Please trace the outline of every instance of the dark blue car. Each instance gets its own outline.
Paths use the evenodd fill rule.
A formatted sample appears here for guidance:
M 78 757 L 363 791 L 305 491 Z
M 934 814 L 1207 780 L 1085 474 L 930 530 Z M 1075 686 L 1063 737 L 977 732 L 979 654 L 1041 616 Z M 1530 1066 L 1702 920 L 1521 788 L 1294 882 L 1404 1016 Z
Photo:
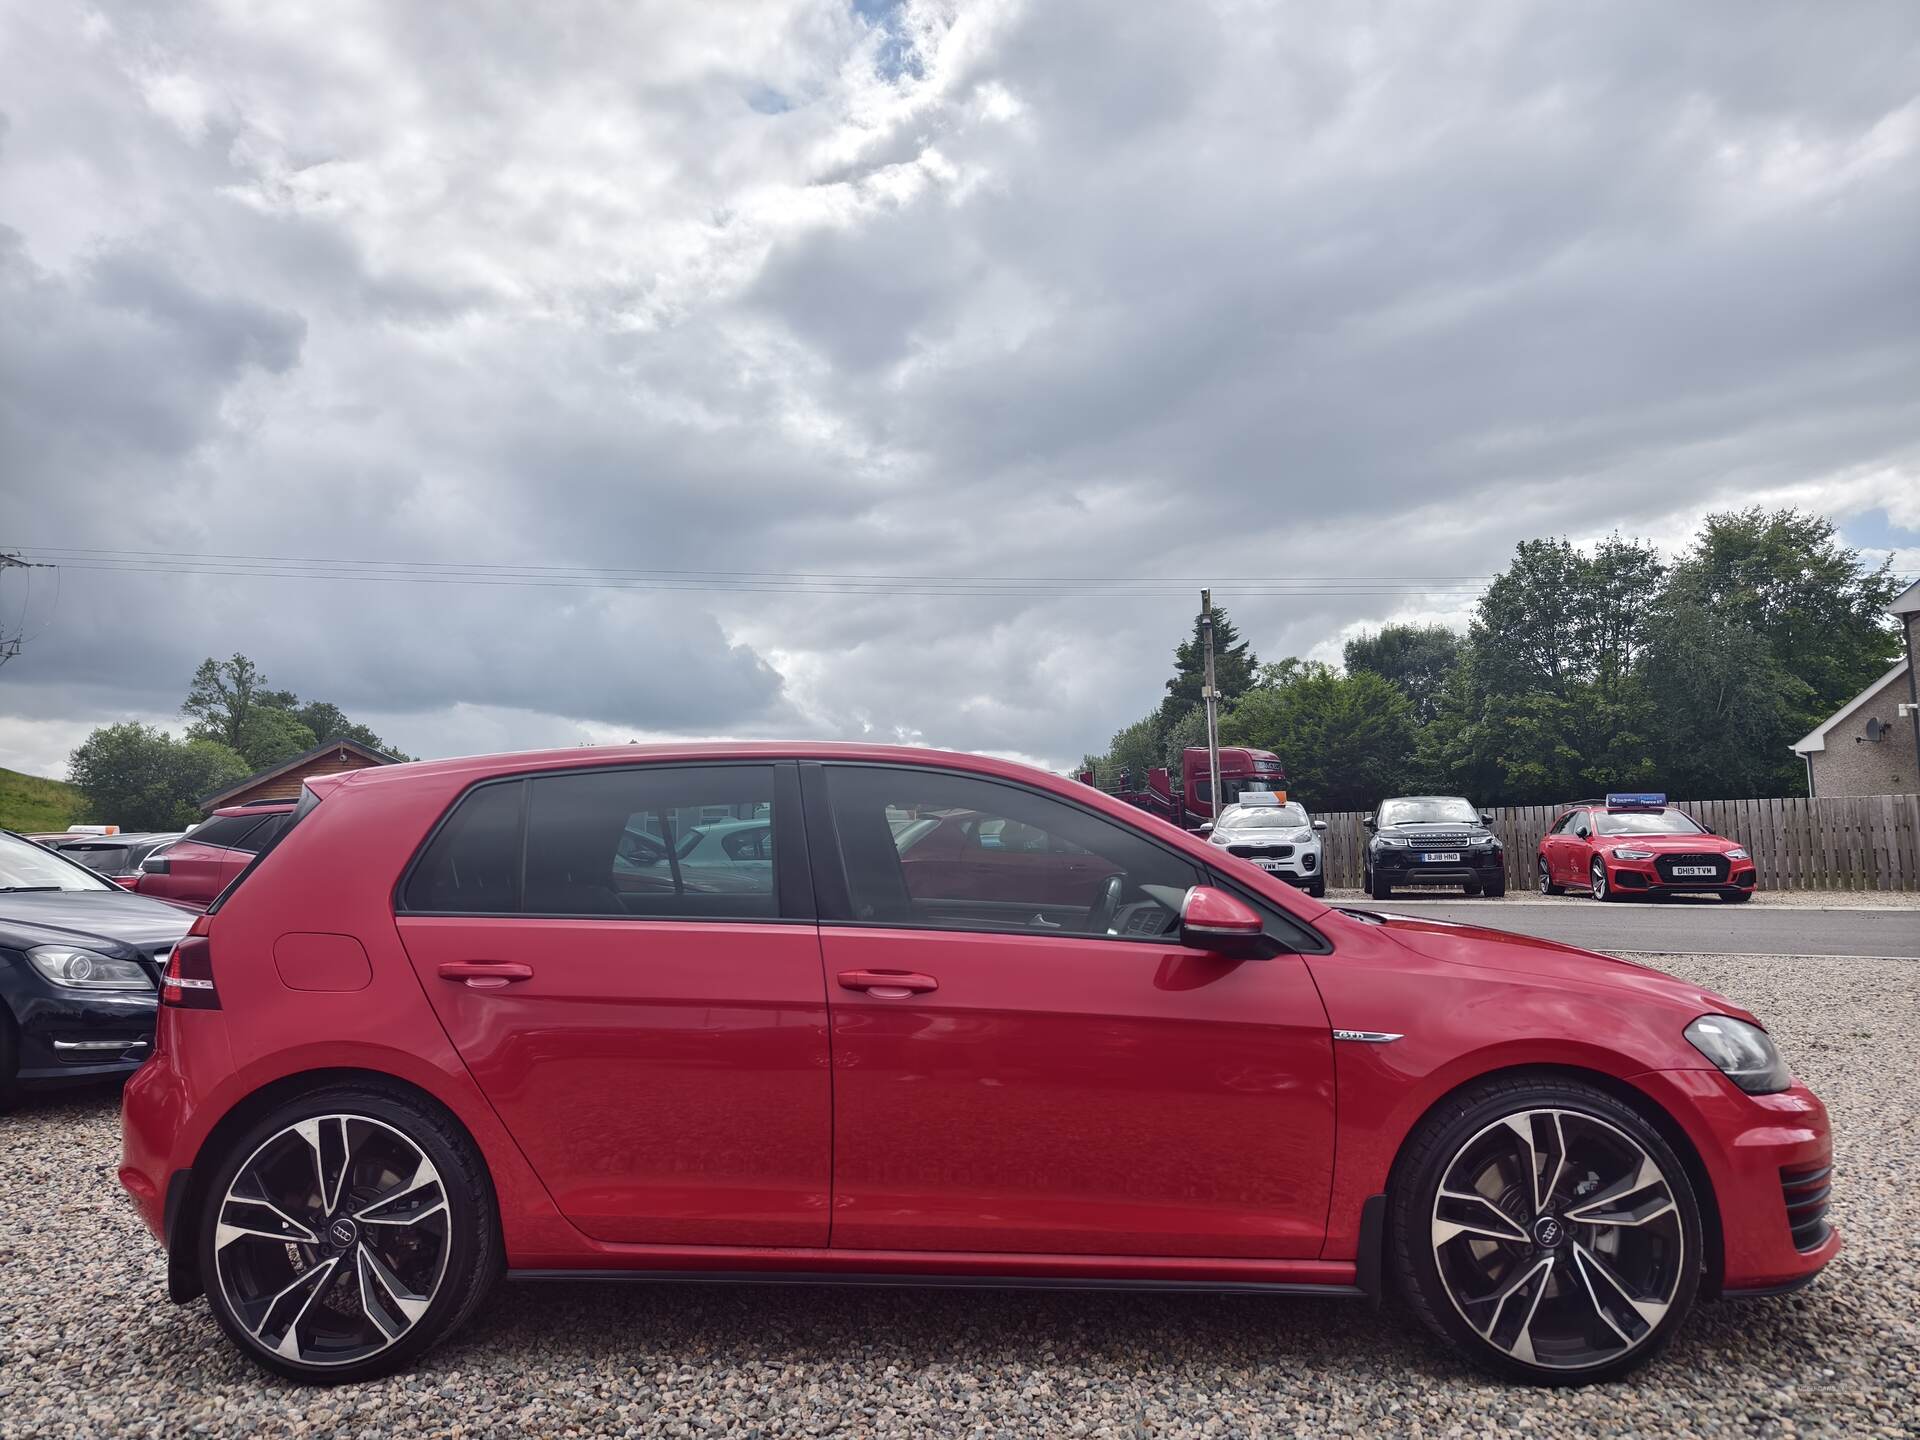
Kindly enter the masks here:
M 109 1078 L 129 1073 L 147 1056 L 153 1035 L 158 978 L 175 943 L 183 936 L 194 918 L 184 910 L 125 891 L 71 860 L 9 832 L 0 832 L 0 1104 L 24 1087 Z

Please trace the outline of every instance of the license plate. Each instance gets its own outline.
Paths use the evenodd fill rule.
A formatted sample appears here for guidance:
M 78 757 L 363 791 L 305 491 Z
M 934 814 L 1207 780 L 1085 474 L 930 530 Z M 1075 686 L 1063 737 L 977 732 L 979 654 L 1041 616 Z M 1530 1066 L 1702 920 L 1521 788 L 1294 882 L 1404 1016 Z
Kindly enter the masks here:
M 1671 868 L 1671 873 L 1677 877 L 1701 877 L 1712 878 L 1717 875 L 1717 868 L 1709 865 L 1676 865 Z
M 1260 859 L 1255 862 L 1259 867 L 1269 871 L 1279 871 L 1285 868 L 1282 861 L 1268 859 Z
M 1458 863 L 1462 860 L 1459 852 L 1432 852 L 1421 855 L 1422 861 L 1429 863 Z

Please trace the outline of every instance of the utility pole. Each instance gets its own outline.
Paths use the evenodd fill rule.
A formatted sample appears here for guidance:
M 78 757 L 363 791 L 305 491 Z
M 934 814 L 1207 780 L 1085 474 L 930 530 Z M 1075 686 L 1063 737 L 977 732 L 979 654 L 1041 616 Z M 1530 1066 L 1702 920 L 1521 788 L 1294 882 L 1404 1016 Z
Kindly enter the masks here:
M 1204 684 L 1203 693 L 1209 766 L 1210 812 L 1216 823 L 1220 810 L 1220 773 L 1217 722 L 1217 693 L 1215 675 L 1214 644 L 1214 624 L 1209 589 L 1201 591 L 1201 613 L 1199 618 L 1204 655 Z
M 10 636 L 0 630 L 0 667 L 20 653 L 23 636 L 18 634 Z M 17 554 L 0 553 L 0 573 L 13 569 L 54 568 L 47 564 L 23 561 Z

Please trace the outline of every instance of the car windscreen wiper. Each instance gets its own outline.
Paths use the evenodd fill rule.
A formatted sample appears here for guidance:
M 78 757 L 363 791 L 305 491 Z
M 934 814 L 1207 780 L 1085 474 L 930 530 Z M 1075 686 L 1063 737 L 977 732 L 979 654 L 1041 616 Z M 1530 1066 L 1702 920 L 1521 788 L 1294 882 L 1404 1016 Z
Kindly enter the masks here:
M 24 886 L 0 886 L 0 893 L 47 892 L 60 892 L 63 887 L 56 885 L 26 885 Z

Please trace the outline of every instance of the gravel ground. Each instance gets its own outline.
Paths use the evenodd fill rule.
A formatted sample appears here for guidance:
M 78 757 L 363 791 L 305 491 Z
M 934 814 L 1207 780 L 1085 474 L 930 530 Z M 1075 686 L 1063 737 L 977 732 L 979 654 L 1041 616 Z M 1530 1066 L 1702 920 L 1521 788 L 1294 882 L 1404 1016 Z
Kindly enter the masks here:
M 1359 1302 L 1223 1297 L 601 1285 L 504 1288 L 473 1325 L 406 1376 L 356 1388 L 308 1392 L 265 1377 L 231 1351 L 201 1302 L 179 1309 L 164 1301 L 163 1261 L 117 1189 L 117 1098 L 110 1093 L 31 1103 L 0 1128 L 0 1440 L 140 1436 L 1117 1436 L 1920 1436 L 1920 1132 L 1915 1099 L 1920 1033 L 1920 962 L 1828 961 L 1816 970 L 1788 957 L 1671 957 L 1665 967 L 1721 990 L 1766 1015 L 1798 1071 L 1827 1099 L 1837 1127 L 1836 1217 L 1850 1244 L 1817 1285 L 1791 1298 L 1701 1306 L 1664 1360 L 1626 1382 L 1573 1392 L 1492 1386 L 1424 1338 L 1395 1306 L 1378 1315 Z
M 1765 908 L 1824 909 L 1879 909 L 1920 910 L 1920 891 L 1879 891 L 1759 890 L 1748 904 Z M 1596 903 L 1586 894 L 1567 894 L 1551 898 L 1535 892 L 1509 891 L 1507 895 L 1488 904 L 1573 905 Z M 1396 888 L 1391 900 L 1394 905 L 1425 900 L 1459 900 L 1464 897 L 1458 887 L 1436 888 L 1430 891 Z M 1723 903 L 1717 895 L 1683 895 L 1662 898 L 1658 903 L 1666 905 L 1719 907 Z M 1360 888 L 1330 888 L 1327 897 L 1329 903 L 1358 903 L 1370 899 Z

